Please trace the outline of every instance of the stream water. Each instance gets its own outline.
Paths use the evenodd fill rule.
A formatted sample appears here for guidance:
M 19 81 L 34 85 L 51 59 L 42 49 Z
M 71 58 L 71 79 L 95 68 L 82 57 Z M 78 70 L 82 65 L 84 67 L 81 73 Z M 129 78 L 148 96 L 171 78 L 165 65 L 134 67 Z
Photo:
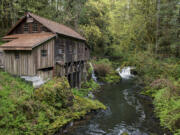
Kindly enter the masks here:
M 136 83 L 135 79 L 131 78 L 132 79 L 127 79 L 128 77 L 126 72 L 126 79 L 123 80 L 120 84 L 114 85 L 106 85 L 102 86 L 102 90 L 100 93 L 96 95 L 96 98 L 106 105 L 108 109 L 104 111 L 103 110 L 92 116 L 92 118 L 81 125 L 78 126 L 74 129 L 67 134 L 69 135 L 164 135 L 164 133 L 162 129 L 159 124 L 158 120 L 154 117 L 153 111 L 150 101 L 140 97 L 139 92 L 142 88 Z

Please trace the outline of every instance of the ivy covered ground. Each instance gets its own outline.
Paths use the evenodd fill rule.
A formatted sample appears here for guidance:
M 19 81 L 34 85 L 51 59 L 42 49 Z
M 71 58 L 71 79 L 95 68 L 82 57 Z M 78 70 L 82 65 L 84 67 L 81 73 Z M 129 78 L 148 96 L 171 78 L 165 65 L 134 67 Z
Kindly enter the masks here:
M 35 90 L 31 85 L 26 83 L 22 80 L 20 78 L 14 77 L 0 70 L 0 133 L 5 135 L 36 134 L 54 134 L 57 130 L 73 120 L 79 119 L 83 117 L 92 110 L 103 109 L 107 109 L 103 104 L 96 100 L 89 99 L 84 97 L 85 95 L 81 94 L 79 91 L 70 89 L 68 81 L 64 78 L 55 78 L 44 85 L 40 88 Z M 87 88 L 92 86 L 88 85 L 87 84 Z

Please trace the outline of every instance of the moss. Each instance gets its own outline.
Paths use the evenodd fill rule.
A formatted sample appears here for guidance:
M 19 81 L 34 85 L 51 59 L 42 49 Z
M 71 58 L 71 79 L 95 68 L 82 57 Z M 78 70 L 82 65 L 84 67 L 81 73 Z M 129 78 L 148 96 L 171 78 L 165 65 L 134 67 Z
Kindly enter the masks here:
M 92 80 L 87 81 L 82 83 L 82 88 L 80 89 L 73 89 L 73 94 L 79 96 L 84 97 L 88 96 L 89 92 L 93 92 L 97 91 L 100 87 L 100 85 L 99 84 L 95 82 L 91 79 Z
M 56 130 L 73 120 L 78 119 L 82 117 L 92 110 L 101 109 L 105 109 L 104 105 L 98 101 L 89 99 L 82 96 L 82 97 L 74 95 L 72 91 L 69 86 L 69 84 L 66 78 L 55 78 L 46 83 L 45 85 L 38 89 L 34 90 L 32 86 L 26 83 L 18 77 L 14 77 L 4 72 L 0 71 L 0 99 L 1 97 L 0 104 L 0 132 L 4 134 L 11 135 L 11 134 L 15 135 L 24 134 L 53 134 Z M 88 82 L 85 86 L 89 86 Z
M 49 126 L 49 131 L 53 131 L 50 133 L 53 133 L 54 129 L 58 129 L 63 126 L 69 122 L 74 120 L 79 119 L 82 117 L 83 117 L 92 110 L 102 109 L 106 109 L 106 108 L 103 104 L 96 100 L 92 100 L 90 99 L 77 96 L 75 96 L 74 102 L 73 106 L 67 109 L 64 109 L 60 111 L 60 117 L 58 117 L 56 121 Z
M 116 73 L 114 72 L 111 73 L 106 75 L 105 79 L 104 77 L 103 80 L 104 82 L 112 84 L 112 83 L 116 83 L 120 82 L 122 78 Z

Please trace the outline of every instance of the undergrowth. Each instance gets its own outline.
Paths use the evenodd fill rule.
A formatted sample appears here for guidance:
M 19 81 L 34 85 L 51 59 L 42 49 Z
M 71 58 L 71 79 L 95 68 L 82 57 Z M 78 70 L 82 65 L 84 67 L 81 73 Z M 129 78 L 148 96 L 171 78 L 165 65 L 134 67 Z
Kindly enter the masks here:
M 7 135 L 42 134 L 54 134 L 57 130 L 65 125 L 69 122 L 82 117 L 92 110 L 105 109 L 105 106 L 97 100 L 93 100 L 74 94 L 73 93 L 66 78 L 55 78 L 51 80 L 41 87 L 41 88 L 34 90 L 32 86 L 26 83 L 18 77 L 14 77 L 4 72 L 0 71 L 0 134 Z
M 109 59 L 105 58 L 104 59 L 100 59 L 96 61 L 93 61 L 94 67 L 94 69 L 99 81 L 102 82 L 108 83 L 113 84 L 111 83 L 116 83 L 120 82 L 121 78 L 118 73 L 117 74 L 115 67 L 114 69 L 113 64 Z
M 82 82 L 82 87 L 79 89 L 74 88 L 73 90 L 73 94 L 81 97 L 85 97 L 88 96 L 89 92 L 93 92 L 97 91 L 100 87 L 100 85 L 99 84 L 95 82 L 91 79 L 92 80 L 87 81 L 83 83 Z

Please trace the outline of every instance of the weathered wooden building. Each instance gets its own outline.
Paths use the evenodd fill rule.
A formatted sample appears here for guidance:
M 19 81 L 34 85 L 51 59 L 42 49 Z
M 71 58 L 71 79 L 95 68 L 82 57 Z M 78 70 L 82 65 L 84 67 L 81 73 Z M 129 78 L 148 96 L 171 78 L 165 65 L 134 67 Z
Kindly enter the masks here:
M 86 44 L 86 40 L 79 34 L 70 28 L 61 24 L 52 21 L 33 14 L 32 13 L 28 13 L 23 17 L 17 23 L 8 33 L 3 39 L 3 40 L 8 42 L 4 44 L 0 47 L 3 50 L 3 57 L 0 56 L 0 60 L 2 59 L 6 71 L 14 75 L 23 76 L 39 76 L 44 79 L 51 78 L 54 76 L 66 76 L 68 79 L 72 87 L 80 87 L 82 80 L 86 78 L 86 72 L 87 62 L 90 57 L 90 50 Z
M 3 68 L 4 66 L 4 53 L 2 49 L 0 47 L 0 68 Z

